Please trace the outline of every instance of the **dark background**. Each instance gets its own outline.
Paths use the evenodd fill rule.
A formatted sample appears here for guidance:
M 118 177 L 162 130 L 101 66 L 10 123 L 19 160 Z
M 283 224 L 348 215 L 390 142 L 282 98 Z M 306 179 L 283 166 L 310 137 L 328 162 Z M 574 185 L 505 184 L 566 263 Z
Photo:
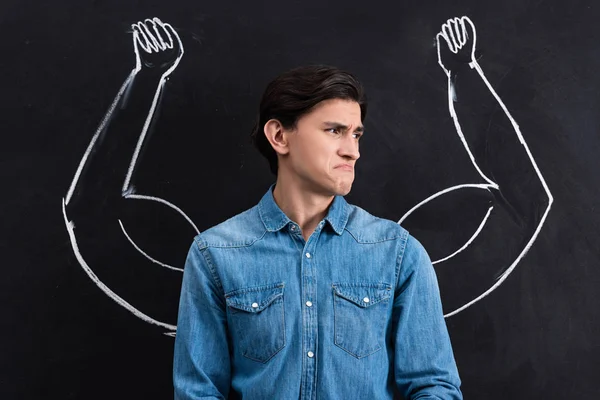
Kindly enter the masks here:
M 181 63 L 168 82 L 155 129 L 146 143 L 136 185 L 140 193 L 163 197 L 185 210 L 201 231 L 256 204 L 273 180 L 265 160 L 250 146 L 249 137 L 262 91 L 271 78 L 294 66 L 312 63 L 332 64 L 353 71 L 365 85 L 370 103 L 355 184 L 348 200 L 376 215 L 398 221 L 413 205 L 444 187 L 475 181 L 477 176 L 458 138 L 448 112 L 446 78 L 437 62 L 434 37 L 447 18 L 469 15 L 477 27 L 479 63 L 519 125 L 555 200 L 537 241 L 507 280 L 486 298 L 447 321 L 467 399 L 600 399 L 600 327 L 598 289 L 600 283 L 599 136 L 600 5 L 592 0 L 582 1 L 347 1 L 198 2 L 194 1 L 3 1 L 0 7 L 0 75 L 2 79 L 0 103 L 0 178 L 3 183 L 0 247 L 2 256 L 0 286 L 0 399 L 81 399 L 172 398 L 171 376 L 173 339 L 161 329 L 141 321 L 109 299 L 85 274 L 73 254 L 60 206 L 89 141 L 134 63 L 130 23 L 156 16 L 176 27 L 186 49 Z M 510 239 L 501 235 L 480 245 L 484 254 L 503 254 Z M 166 236 L 153 238 L 156 247 L 169 246 L 177 239 L 191 243 L 192 236 Z M 130 283 L 143 287 L 146 277 L 141 275 Z M 451 268 L 470 268 L 469 262 Z M 176 313 L 175 301 L 167 305 Z

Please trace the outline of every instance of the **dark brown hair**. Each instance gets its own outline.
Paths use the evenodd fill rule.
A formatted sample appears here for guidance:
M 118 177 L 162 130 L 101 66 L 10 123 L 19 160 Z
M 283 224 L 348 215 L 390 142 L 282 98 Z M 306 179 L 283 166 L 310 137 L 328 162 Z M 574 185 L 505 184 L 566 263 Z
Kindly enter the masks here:
M 334 67 L 322 65 L 312 65 L 295 68 L 280 75 L 268 84 L 261 99 L 259 110 L 258 120 L 251 134 L 252 143 L 269 162 L 271 172 L 277 176 L 278 163 L 277 154 L 264 134 L 264 126 L 271 119 L 277 119 L 287 129 L 294 129 L 299 118 L 308 113 L 320 102 L 330 99 L 341 99 L 355 101 L 359 104 L 361 111 L 361 121 L 365 120 L 367 109 L 367 100 L 361 83 L 351 74 Z

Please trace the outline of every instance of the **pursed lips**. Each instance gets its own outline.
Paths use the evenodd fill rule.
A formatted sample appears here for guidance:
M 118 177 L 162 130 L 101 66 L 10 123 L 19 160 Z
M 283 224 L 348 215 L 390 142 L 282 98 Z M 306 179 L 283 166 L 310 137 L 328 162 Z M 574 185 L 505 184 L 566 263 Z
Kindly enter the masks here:
M 353 171 L 354 169 L 354 167 L 352 165 L 348 164 L 341 164 L 335 167 L 337 169 L 341 169 L 347 171 Z

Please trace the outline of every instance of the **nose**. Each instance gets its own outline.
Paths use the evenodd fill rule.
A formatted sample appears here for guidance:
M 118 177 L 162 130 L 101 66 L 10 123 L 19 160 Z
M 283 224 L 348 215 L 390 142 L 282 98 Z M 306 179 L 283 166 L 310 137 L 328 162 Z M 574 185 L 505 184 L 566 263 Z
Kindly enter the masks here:
M 356 160 L 360 157 L 358 140 L 351 135 L 347 135 L 341 142 L 340 147 L 338 152 L 340 156 L 354 160 Z

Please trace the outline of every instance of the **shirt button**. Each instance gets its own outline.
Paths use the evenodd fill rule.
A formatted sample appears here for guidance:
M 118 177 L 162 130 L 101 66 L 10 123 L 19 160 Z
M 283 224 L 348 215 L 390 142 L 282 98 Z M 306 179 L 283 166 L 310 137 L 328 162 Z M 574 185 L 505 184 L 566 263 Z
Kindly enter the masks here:
M 313 358 L 314 357 L 314 353 L 311 351 L 310 350 L 307 354 L 309 358 Z
M 258 308 L 258 303 L 255 302 L 251 304 L 252 308 Z
M 292 231 L 295 231 L 296 230 L 296 226 L 294 225 L 292 225 L 291 228 Z
M 312 306 L 312 302 L 311 301 L 307 301 L 306 304 L 307 307 L 311 307 Z
M 307 258 L 311 258 L 311 254 L 309 253 L 307 253 L 305 254 Z
M 371 300 L 367 297 L 366 297 L 362 300 L 366 303 L 369 303 L 370 301 Z

